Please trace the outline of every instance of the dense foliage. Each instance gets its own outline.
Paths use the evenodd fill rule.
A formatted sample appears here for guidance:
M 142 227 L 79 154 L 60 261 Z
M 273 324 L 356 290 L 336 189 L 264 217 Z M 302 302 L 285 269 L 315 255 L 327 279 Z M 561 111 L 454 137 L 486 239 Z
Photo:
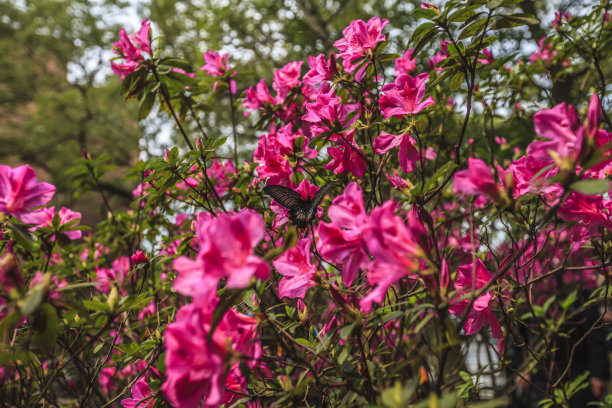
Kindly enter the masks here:
M 0 165 L 0 406 L 190 407 L 211 406 L 491 406 L 579 406 L 594 397 L 603 397 L 603 384 L 610 376 L 604 332 L 609 321 L 612 208 L 610 181 L 612 142 L 607 76 L 601 61 L 610 61 L 612 35 L 607 3 L 593 4 L 577 13 L 559 12 L 529 58 L 501 51 L 500 38 L 519 36 L 538 21 L 518 8 L 516 0 L 423 3 L 411 16 L 421 24 L 394 45 L 389 37 L 391 26 L 385 16 L 351 20 L 331 52 L 288 63 L 243 91 L 238 85 L 246 80 L 233 56 L 205 49 L 201 69 L 171 53 L 146 19 L 135 34 L 120 30 L 110 67 L 119 78 L 125 99 L 138 102 L 137 120 L 144 120 L 157 108 L 171 119 L 185 146 L 168 148 L 164 156 L 139 162 L 125 174 L 134 184 L 133 201 L 126 211 L 113 205 L 104 186 L 111 156 L 85 151 L 68 173 L 78 193 L 98 192 L 108 217 L 92 229 L 81 224 L 81 213 L 49 205 L 57 187 L 38 180 L 32 167 Z M 211 108 L 226 110 L 228 136 L 205 125 Z M 257 140 L 249 140 L 238 132 L 253 122 L 258 130 Z M 560 92 L 557 83 L 577 84 L 573 90 Z M 438 51 L 428 59 L 423 50 L 432 45 Z M 557 99 L 571 93 L 574 105 Z

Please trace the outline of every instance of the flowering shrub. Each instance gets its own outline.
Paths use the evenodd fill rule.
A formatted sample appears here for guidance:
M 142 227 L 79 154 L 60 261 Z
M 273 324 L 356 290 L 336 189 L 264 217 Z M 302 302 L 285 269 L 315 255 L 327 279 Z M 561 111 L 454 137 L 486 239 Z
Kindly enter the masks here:
M 610 24 L 604 6 L 595 6 L 582 16 L 561 13 L 528 61 L 497 54 L 497 32 L 534 22 L 532 16 L 513 14 L 511 1 L 434 4 L 424 3 L 414 16 L 425 20 L 410 36 L 409 48 L 399 54 L 390 53 L 389 21 L 380 17 L 353 21 L 334 44 L 337 52 L 290 63 L 270 74 L 273 95 L 265 79 L 240 90 L 240 67 L 230 66 L 231 55 L 207 50 L 200 70 L 156 47 L 148 20 L 131 36 L 122 29 L 113 50 L 124 63 L 111 62 L 127 98 L 140 100 L 139 119 L 146 118 L 156 104 L 174 121 L 185 145 L 167 149 L 165 156 L 138 163 L 128 174 L 138 185 L 128 211 L 114 210 L 102 195 L 109 217 L 93 229 L 80 224 L 81 213 L 49 206 L 55 187 L 37 180 L 33 168 L 0 166 L 0 403 L 18 406 L 176 407 L 359 406 L 465 406 L 484 399 L 492 406 L 505 406 L 516 389 L 529 390 L 543 406 L 563 406 L 581 401 L 586 390 L 599 397 L 598 382 L 608 378 L 605 350 L 592 346 L 609 320 L 612 207 L 610 177 L 612 166 L 612 125 L 604 106 L 607 83 L 598 61 L 610 50 Z M 601 79 L 578 106 L 555 104 L 520 87 L 535 77 L 552 81 L 581 69 Z M 227 99 L 233 138 L 199 132 L 198 102 L 207 99 L 223 103 Z M 82 191 L 96 190 L 106 170 L 105 159 L 85 156 L 69 173 Z M 241 100 L 246 123 L 255 117 L 261 132 L 256 148 L 240 158 L 236 99 Z M 288 210 L 308 205 L 308 228 L 298 228 L 291 224 Z M 275 202 L 262 191 L 265 185 L 286 186 L 287 201 Z M 473 347 L 483 348 L 488 359 L 475 365 Z M 423 47 L 439 40 L 434 58 L 428 58 Z M 320 186 L 334 182 L 321 202 L 316 199 Z M 503 122 L 521 123 L 520 133 Z

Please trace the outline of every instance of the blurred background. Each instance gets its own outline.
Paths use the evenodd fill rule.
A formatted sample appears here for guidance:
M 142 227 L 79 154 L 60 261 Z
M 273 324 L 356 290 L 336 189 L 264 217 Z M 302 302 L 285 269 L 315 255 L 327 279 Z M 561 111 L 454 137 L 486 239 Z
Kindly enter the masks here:
M 137 31 L 143 18 L 152 21 L 153 37 L 161 36 L 153 45 L 163 49 L 162 55 L 183 57 L 192 63 L 195 72 L 203 64 L 202 53 L 210 49 L 229 53 L 231 63 L 239 68 L 238 91 L 242 91 L 262 78 L 271 79 L 274 70 L 289 62 L 332 51 L 334 41 L 342 36 L 342 30 L 353 20 L 380 16 L 390 20 L 389 30 L 394 52 L 402 52 L 407 47 L 411 32 L 419 24 L 412 16 L 413 9 L 420 7 L 419 1 L 387 0 L 132 0 L 0 0 L 0 163 L 15 166 L 28 163 L 35 168 L 39 177 L 56 185 L 55 205 L 65 205 L 84 214 L 84 224 L 92 225 L 107 215 L 98 195 L 91 193 L 75 196 L 72 180 L 66 172 L 86 150 L 94 159 L 105 153 L 110 154 L 110 163 L 117 166 L 100 184 L 114 207 L 128 206 L 136 181 L 124 179 L 124 170 L 142 159 L 162 153 L 165 146 L 180 142 L 165 114 L 159 113 L 140 123 L 136 120 L 137 102 L 124 102 L 119 92 L 120 82 L 110 69 L 113 42 L 117 41 L 120 28 L 125 27 L 128 34 Z M 541 24 L 528 26 L 523 32 L 509 31 L 498 49 L 494 49 L 495 57 L 517 53 L 527 56 L 537 48 L 537 40 L 544 35 L 543 26 L 549 25 L 556 10 L 575 12 L 590 2 L 526 0 L 518 5 L 524 12 L 534 14 L 541 20 Z M 209 134 L 227 131 L 227 104 L 202 102 L 202 123 Z M 241 121 L 239 133 L 243 143 L 242 156 L 250 161 L 257 138 L 251 117 Z M 553 99 L 571 102 L 573 98 L 571 78 L 564 83 L 551 85 Z M 427 70 L 427 58 L 437 51 L 437 41 L 432 48 L 423 50 L 419 58 L 419 70 Z

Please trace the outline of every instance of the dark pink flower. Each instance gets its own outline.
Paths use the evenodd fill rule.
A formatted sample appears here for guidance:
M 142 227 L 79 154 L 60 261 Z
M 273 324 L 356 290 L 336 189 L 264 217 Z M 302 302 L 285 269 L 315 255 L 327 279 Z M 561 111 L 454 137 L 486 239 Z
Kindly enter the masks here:
M 338 140 L 338 147 L 328 147 L 327 151 L 332 160 L 323 167 L 328 170 L 332 171 L 336 174 L 339 174 L 345 171 L 351 173 L 357 177 L 362 177 L 365 173 L 367 164 L 364 158 L 365 156 L 362 150 L 353 139 L 354 129 L 352 129 L 348 132 L 344 133 L 343 138 Z
M 426 2 L 422 2 L 421 5 L 421 9 L 430 9 L 439 12 L 440 10 L 438 6 L 434 4 Z
M 553 177 L 557 174 L 558 169 L 551 160 L 540 160 L 533 156 L 529 155 L 521 158 L 511 163 L 508 169 L 512 175 L 513 184 L 514 198 L 517 198 L 529 193 L 538 194 L 552 194 L 556 196 L 562 193 L 562 187 L 557 183 L 553 184 L 546 180 Z
M 70 226 L 75 226 L 79 224 L 82 217 L 81 213 L 73 211 L 65 207 L 62 207 L 57 215 L 59 216 L 60 222 L 60 226 L 67 224 L 71 221 L 78 220 Z M 52 221 L 56 214 L 55 207 L 49 207 L 41 209 L 45 215 L 45 219 L 37 227 L 48 227 L 52 226 Z M 72 240 L 82 238 L 82 231 L 78 230 L 69 230 L 62 233 Z M 55 238 L 55 234 L 51 238 L 53 241 Z
M 550 65 L 550 64 L 555 55 L 556 56 L 558 52 L 554 49 L 551 53 L 551 43 L 546 43 L 546 35 L 538 41 L 539 46 L 539 50 L 531 55 L 529 62 L 533 64 L 538 61 L 542 61 L 545 66 Z
M 362 232 L 366 226 L 368 217 L 365 211 L 361 188 L 353 181 L 345 189 L 342 195 L 336 197 L 329 208 L 328 213 L 331 223 L 319 222 L 318 227 L 318 234 L 319 238 L 318 247 L 322 257 L 327 261 L 342 265 L 342 281 L 345 286 L 350 286 L 357 275 L 360 268 L 366 265 L 368 257 L 365 251 L 365 245 Z
M 141 23 L 141 27 L 139 31 L 128 36 L 124 28 L 120 30 L 119 35 L 120 39 L 113 44 L 113 52 L 118 55 L 124 58 L 125 64 L 119 64 L 112 61 L 111 66 L 113 72 L 123 80 L 126 76 L 135 71 L 143 60 L 142 51 L 151 55 L 151 48 L 149 38 L 150 24 L 146 18 Z
M 334 54 L 332 52 L 327 62 L 324 54 L 320 54 L 316 57 L 310 56 L 308 58 L 308 63 L 310 70 L 304 75 L 303 79 L 304 83 L 315 86 L 332 78 L 333 74 L 338 73 Z
M 311 243 L 310 237 L 299 240 L 296 246 L 288 250 L 273 262 L 274 267 L 283 277 L 279 283 L 279 295 L 282 299 L 284 297 L 297 298 L 304 298 L 306 292 L 308 288 L 315 286 L 314 278 L 316 274 L 316 266 L 311 263 L 310 243 Z
M 148 263 L 149 261 L 147 255 L 143 253 L 143 252 L 139 250 L 134 253 L 130 258 L 132 262 L 133 263 L 137 265 L 137 264 Z
M 398 117 L 408 114 L 414 114 L 418 113 L 425 108 L 435 103 L 431 95 L 424 100 L 425 92 L 425 82 L 429 79 L 429 74 L 423 73 L 414 78 L 407 74 L 401 75 L 392 83 L 384 85 L 382 89 L 383 96 L 380 98 L 379 102 L 383 115 L 388 119 L 393 116 Z
M 397 189 L 409 188 L 409 185 L 407 181 L 400 176 L 396 169 L 393 170 L 393 175 L 386 174 L 386 176 L 389 181 L 391 185 Z
M 395 76 L 399 76 L 403 74 L 407 74 L 415 70 L 416 70 L 416 57 L 412 58 L 412 55 L 415 49 L 409 49 L 404 52 L 402 57 L 395 60 L 394 63 L 394 72 Z
M 255 340 L 257 336 L 257 319 L 236 312 L 232 307 L 227 311 L 208 340 L 211 328 L 213 315 L 218 300 L 215 296 L 208 301 L 191 303 L 179 309 L 175 321 L 168 326 L 164 334 L 164 341 L 166 349 L 166 380 L 162 386 L 162 391 L 175 408 L 195 408 L 200 406 L 209 407 L 218 407 L 224 399 L 226 380 L 230 370 L 239 372 L 237 356 L 246 356 L 245 363 L 252 368 L 257 365 L 262 353 L 260 344 Z
M 252 250 L 262 240 L 264 232 L 263 218 L 259 214 L 245 210 L 238 213 L 223 213 L 213 217 L 206 213 L 199 213 L 195 226 L 196 236 L 200 249 L 194 261 L 182 255 L 173 262 L 173 268 L 178 272 L 172 287 L 178 292 L 186 296 L 199 297 L 207 297 L 216 291 L 219 280 L 226 279 L 226 287 L 231 288 L 244 288 L 248 285 L 252 277 L 266 279 L 269 273 L 268 265 L 260 258 L 252 254 Z
M 199 69 L 206 71 L 206 73 L 214 77 L 226 75 L 225 74 L 233 68 L 229 65 L 229 54 L 222 54 L 218 53 L 211 49 L 207 52 L 203 53 L 203 57 L 205 64 Z
M 528 146 L 527 153 L 541 160 L 549 160 L 557 158 L 574 160 L 578 158 L 582 145 L 584 130 L 581 125 L 578 114 L 573 106 L 562 103 L 550 109 L 543 109 L 535 113 L 533 118 L 535 130 L 538 135 L 549 140 L 545 141 L 534 141 Z M 551 151 L 555 156 L 551 156 Z
M 487 65 L 493 63 L 495 59 L 494 58 L 491 52 L 487 49 L 484 49 L 480 52 L 487 58 L 478 58 L 477 61 L 481 63 L 483 65 Z
M 155 403 L 155 399 L 150 397 L 152 397 L 151 390 L 146 381 L 145 377 L 141 377 L 131 388 L 131 392 L 132 398 L 123 399 L 120 404 L 125 408 L 152 408 Z
M 232 181 L 229 177 L 237 172 L 232 161 L 229 159 L 224 163 L 213 158 L 210 168 L 207 169 L 207 174 L 213 183 L 215 190 L 219 196 L 223 196 L 227 192 Z
M 587 133 L 590 137 L 594 137 L 597 132 L 602 116 L 602 109 L 598 95 L 595 92 L 591 97 L 589 103 L 587 113 Z
M 13 216 L 23 223 L 34 224 L 39 224 L 45 219 L 46 215 L 42 210 L 34 210 L 33 207 L 39 207 L 45 204 L 51 200 L 55 192 L 55 186 L 45 182 L 37 182 L 34 170 L 28 165 L 21 166 L 14 169 L 6 165 L 0 165 L 0 212 Z
M 491 328 L 493 338 L 503 338 L 501 327 L 497 318 L 491 310 L 491 304 L 494 299 L 494 292 L 486 292 L 481 294 L 472 302 L 469 295 L 485 287 L 492 280 L 492 275 L 480 259 L 477 257 L 474 263 L 466 264 L 458 268 L 458 274 L 453 286 L 457 291 L 456 299 L 449 309 L 450 313 L 462 317 L 471 303 L 473 304 L 469 311 L 463 327 L 467 335 L 471 335 L 477 333 L 487 322 Z M 467 296 L 467 298 L 459 299 Z
M 410 172 L 414 170 L 414 163 L 418 161 L 420 156 L 415 147 L 415 141 L 410 135 L 406 133 L 399 135 L 394 135 L 382 130 L 380 135 L 375 138 L 372 146 L 375 152 L 379 154 L 384 154 L 392 148 L 399 146 L 399 150 L 398 155 L 401 168 L 404 172 Z
M 578 221 L 580 225 L 586 229 L 591 234 L 596 231 L 599 225 L 607 229 L 612 229 L 612 200 L 605 200 L 603 196 L 588 196 L 578 192 L 573 192 L 565 202 L 561 206 L 558 213 L 561 218 L 566 221 Z
M 490 169 L 484 161 L 480 159 L 468 158 L 468 169 L 459 171 L 455 174 L 453 190 L 457 193 L 461 193 L 469 195 L 479 195 L 483 194 L 495 198 L 499 196 L 502 191 L 495 181 Z
M 445 55 L 439 52 L 436 52 L 436 54 L 428 59 L 428 64 L 431 70 L 435 72 L 440 72 L 444 70 L 444 67 L 436 67 L 437 64 L 447 58 Z
M 356 67 L 355 60 L 368 55 L 374 50 L 379 42 L 385 41 L 386 37 L 382 33 L 383 29 L 390 21 L 379 17 L 372 17 L 367 23 L 362 20 L 353 20 L 343 31 L 343 38 L 335 42 L 334 46 L 340 50 L 339 56 L 343 58 L 343 66 L 348 72 L 352 72 Z
M 243 101 L 243 105 L 246 110 L 244 115 L 246 116 L 253 111 L 262 108 L 267 104 L 274 104 L 275 100 L 270 93 L 269 88 L 267 87 L 265 79 L 261 79 L 258 83 L 255 88 L 252 86 L 247 89 L 245 98 Z
M 301 119 L 316 125 L 311 128 L 315 134 L 322 133 L 335 127 L 341 129 L 351 126 L 356 120 L 358 115 L 353 115 L 349 119 L 349 114 L 359 110 L 359 104 L 340 104 L 340 98 L 335 96 L 335 92 L 333 89 L 328 92 L 318 94 L 315 102 L 309 103 L 305 106 L 307 112 Z
M 389 287 L 404 277 L 414 275 L 419 265 L 419 260 L 423 252 L 414 239 L 414 235 L 399 216 L 395 215 L 396 205 L 393 201 L 387 201 L 381 206 L 375 208 L 371 211 L 368 226 L 364 233 L 365 241 L 369 253 L 373 258 L 367 276 L 369 285 L 376 287 L 360 301 L 361 310 L 367 315 L 370 311 L 373 303 L 382 304 L 385 295 Z
M 304 61 L 295 61 L 285 65 L 281 69 L 275 70 L 273 80 L 273 89 L 275 89 L 278 95 L 278 100 L 284 100 L 287 95 L 292 88 L 296 87 L 300 84 L 301 72 L 301 67 Z

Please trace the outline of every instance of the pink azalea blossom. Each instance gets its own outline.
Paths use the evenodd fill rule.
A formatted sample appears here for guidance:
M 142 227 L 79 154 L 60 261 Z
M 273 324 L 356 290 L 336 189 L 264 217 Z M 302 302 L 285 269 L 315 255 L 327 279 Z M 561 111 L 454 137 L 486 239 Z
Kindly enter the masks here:
M 327 61 L 324 54 L 320 54 L 316 57 L 310 56 L 308 58 L 308 64 L 310 69 L 304 76 L 303 81 L 308 84 L 315 86 L 332 78 L 333 75 L 338 72 L 334 54 L 332 53 Z
M 468 169 L 459 171 L 454 175 L 454 184 L 453 189 L 455 193 L 461 193 L 469 195 L 487 195 L 493 198 L 497 198 L 501 194 L 501 190 L 494 179 L 490 169 L 484 161 L 480 159 L 468 158 Z
M 491 273 L 479 258 L 476 258 L 475 262 L 463 265 L 458 268 L 458 274 L 453 286 L 457 291 L 456 299 L 466 296 L 469 298 L 454 301 L 449 309 L 450 313 L 462 317 L 471 303 L 473 303 L 469 311 L 463 327 L 467 335 L 471 335 L 477 333 L 487 322 L 491 328 L 493 338 L 502 338 L 503 334 L 498 319 L 491 310 L 491 304 L 494 300 L 494 296 L 493 292 L 486 292 L 481 294 L 473 302 L 469 297 L 470 294 L 483 288 L 491 281 L 492 277 Z
M 484 49 L 480 52 L 486 57 L 484 58 L 478 58 L 477 61 L 481 63 L 483 65 L 487 65 L 493 63 L 495 59 L 494 58 L 491 52 L 487 49 Z
M 178 292 L 186 296 L 196 297 L 200 296 L 207 297 L 216 291 L 219 280 L 226 279 L 226 287 L 231 288 L 243 288 L 248 285 L 252 277 L 267 279 L 269 272 L 268 265 L 260 258 L 252 254 L 252 250 L 262 240 L 264 233 L 264 223 L 260 214 L 245 210 L 238 213 L 223 213 L 213 217 L 207 213 L 200 213 L 197 218 L 195 226 L 196 236 L 200 249 L 194 261 L 182 255 L 173 262 L 173 268 L 178 272 L 172 287 Z
M 540 194 L 553 194 L 555 197 L 562 193 L 562 188 L 558 183 L 552 184 L 546 180 L 553 177 L 557 174 L 558 169 L 551 160 L 540 160 L 533 156 L 529 155 L 521 158 L 511 163 L 508 169 L 512 176 L 513 183 L 514 199 L 529 193 Z
M 382 206 L 374 208 L 370 214 L 370 221 L 365 232 L 365 241 L 369 254 L 374 258 L 367 273 L 368 283 L 375 288 L 360 301 L 361 311 L 367 314 L 370 312 L 373 303 L 382 304 L 385 295 L 389 287 L 405 276 L 413 276 L 419 265 L 418 258 L 422 256 L 422 251 L 416 243 L 413 234 L 400 217 L 395 215 L 396 205 L 393 201 L 386 201 Z
M 351 182 L 345 189 L 342 195 L 336 197 L 329 208 L 328 213 L 331 223 L 318 223 L 318 234 L 319 238 L 318 247 L 322 257 L 327 261 L 342 265 L 342 281 L 345 286 L 350 286 L 353 282 L 358 273 L 359 269 L 367 264 L 368 257 L 365 251 L 365 245 L 362 232 L 366 226 L 368 217 L 365 211 L 361 188 L 355 182 Z
M 275 104 L 275 100 L 270 93 L 269 89 L 266 83 L 265 79 L 261 79 L 255 87 L 251 86 L 245 91 L 246 95 L 243 101 L 243 105 L 246 110 L 244 116 L 246 116 L 253 111 L 263 108 L 267 104 Z
M 146 381 L 145 377 L 141 377 L 131 388 L 131 392 L 132 398 L 126 398 L 121 401 L 121 405 L 125 408 L 152 408 L 155 403 L 155 399 L 151 397 L 151 390 Z
M 135 71 L 143 60 L 142 51 L 151 55 L 151 47 L 149 39 L 150 24 L 146 18 L 141 23 L 141 27 L 139 31 L 128 36 L 124 28 L 120 30 L 119 35 L 120 39 L 113 44 L 113 52 L 118 55 L 124 58 L 125 64 L 119 64 L 112 61 L 111 66 L 114 73 L 122 80 L 128 75 Z
M 339 56 L 343 58 L 343 66 L 349 72 L 353 72 L 357 65 L 354 61 L 360 58 L 366 56 L 375 49 L 377 44 L 386 40 L 386 36 L 381 33 L 383 29 L 390 21 L 379 17 L 372 17 L 367 23 L 362 20 L 353 20 L 343 31 L 343 38 L 335 42 L 334 46 L 340 50 Z
M 132 262 L 133 263 L 137 265 L 139 264 L 148 263 L 149 261 L 147 255 L 143 253 L 143 252 L 139 250 L 134 253 L 130 258 Z
M 206 63 L 199 69 L 206 71 L 210 75 L 214 77 L 224 76 L 230 72 L 231 72 L 232 68 L 229 64 L 229 54 L 220 54 L 211 49 L 207 52 L 203 53 L 203 57 Z M 236 81 L 233 79 L 229 79 L 230 93 L 235 94 L 236 92 Z M 213 83 L 213 91 L 217 89 L 218 82 Z M 236 72 L 230 75 L 235 77 Z
M 315 134 L 322 133 L 335 127 L 340 129 L 350 127 L 357 119 L 357 115 L 353 115 L 350 119 L 349 114 L 359 110 L 359 104 L 340 104 L 340 98 L 335 96 L 335 91 L 331 90 L 328 92 L 318 94 L 315 102 L 309 103 L 305 106 L 307 112 L 301 119 L 316 125 L 311 128 Z
M 28 165 L 20 166 L 13 169 L 9 166 L 5 165 L 0 165 L 0 212 L 13 216 L 23 223 L 32 224 L 40 224 L 46 217 L 46 213 L 41 210 L 34 210 L 33 207 L 39 207 L 45 204 L 51 200 L 55 192 L 55 186 L 45 182 L 37 182 L 34 170 Z
M 375 152 L 382 155 L 392 148 L 399 146 L 398 156 L 402 171 L 407 172 L 412 172 L 414 169 L 414 163 L 418 161 L 420 156 L 415 147 L 416 142 L 414 140 L 410 135 L 406 133 L 399 135 L 393 135 L 383 130 L 375 139 L 372 146 Z
M 425 108 L 435 103 L 434 99 L 430 96 L 423 100 L 425 93 L 425 82 L 429 79 L 429 74 L 423 73 L 414 78 L 407 74 L 401 75 L 392 83 L 384 85 L 382 89 L 383 96 L 380 98 L 379 102 L 383 115 L 388 119 L 393 116 L 398 117 L 408 114 L 414 114 L 418 113 Z
M 540 136 L 549 140 L 543 141 L 534 141 L 528 146 L 527 153 L 541 160 L 549 160 L 552 158 L 550 154 L 551 150 L 558 158 L 564 159 L 577 160 L 582 146 L 582 142 L 584 135 L 584 129 L 582 128 L 578 114 L 573 106 L 562 103 L 550 109 L 543 109 L 535 113 L 533 120 L 536 133 Z
M 60 221 L 60 226 L 69 223 L 70 221 L 79 220 L 71 226 L 75 226 L 79 224 L 82 217 L 81 213 L 73 211 L 63 206 L 58 213 Z M 38 225 L 38 227 L 48 227 L 52 226 L 52 220 L 56 214 L 55 207 L 49 207 L 41 209 L 45 215 L 45 220 Z M 82 231 L 78 230 L 64 231 L 63 234 L 67 236 L 70 240 L 78 239 L 82 237 Z M 51 238 L 53 241 L 55 238 L 55 234 Z
M 292 88 L 296 87 L 300 84 L 301 72 L 301 67 L 304 61 L 295 61 L 287 64 L 280 69 L 275 70 L 273 80 L 273 87 L 276 91 L 279 99 L 284 100 L 287 95 Z
M 338 141 L 338 147 L 328 147 L 327 151 L 332 160 L 323 167 L 328 170 L 332 171 L 336 174 L 339 174 L 345 171 L 351 173 L 357 177 L 362 177 L 365 173 L 367 164 L 364 158 L 365 156 L 362 150 L 353 139 L 354 129 L 345 133 L 343 138 Z
M 394 168 L 393 173 L 393 175 L 386 174 L 386 176 L 389 181 L 391 185 L 397 189 L 409 188 L 409 185 L 407 181 L 399 175 L 399 173 Z
M 573 192 L 561 206 L 558 213 L 561 218 L 566 221 L 578 221 L 581 227 L 582 227 L 591 234 L 595 232 L 600 225 L 607 229 L 612 229 L 612 200 L 607 200 L 602 196 L 590 196 L 577 192 Z
M 542 61 L 546 66 L 551 64 L 552 59 L 559 53 L 555 50 L 551 51 L 551 46 L 552 46 L 550 42 L 546 43 L 547 37 L 545 36 L 538 41 L 539 49 L 537 52 L 532 53 L 529 62 L 533 64 L 538 61 Z
M 416 62 L 416 57 L 412 58 L 413 56 L 414 49 L 409 49 L 404 52 L 402 57 L 395 60 L 394 63 L 394 72 L 395 76 L 399 76 L 403 74 L 407 74 L 417 69 Z
M 444 70 L 444 67 L 436 67 L 437 64 L 447 58 L 448 57 L 439 52 L 436 52 L 436 54 L 428 59 L 428 64 L 431 70 L 435 72 L 440 72 Z
M 262 354 L 261 346 L 257 340 L 257 319 L 236 312 L 232 307 L 226 312 L 208 340 L 210 334 L 213 314 L 218 301 L 215 296 L 206 302 L 197 302 L 179 308 L 175 321 L 168 326 L 164 334 L 164 341 L 166 349 L 166 379 L 161 389 L 166 397 L 175 408 L 194 408 L 202 406 L 207 407 L 218 407 L 224 399 L 226 380 L 230 370 L 235 373 L 239 372 L 237 355 L 248 357 L 243 361 L 251 368 L 256 366 Z
M 303 299 L 308 288 L 315 286 L 314 278 L 316 274 L 316 266 L 311 263 L 310 238 L 304 238 L 299 240 L 296 246 L 288 250 L 273 262 L 274 267 L 283 277 L 279 283 L 279 297 L 301 298 Z
M 207 169 L 207 174 L 213 183 L 215 190 L 220 197 L 226 194 L 232 181 L 229 176 L 237 173 L 233 163 L 230 159 L 226 160 L 225 163 L 213 158 L 210 168 Z

